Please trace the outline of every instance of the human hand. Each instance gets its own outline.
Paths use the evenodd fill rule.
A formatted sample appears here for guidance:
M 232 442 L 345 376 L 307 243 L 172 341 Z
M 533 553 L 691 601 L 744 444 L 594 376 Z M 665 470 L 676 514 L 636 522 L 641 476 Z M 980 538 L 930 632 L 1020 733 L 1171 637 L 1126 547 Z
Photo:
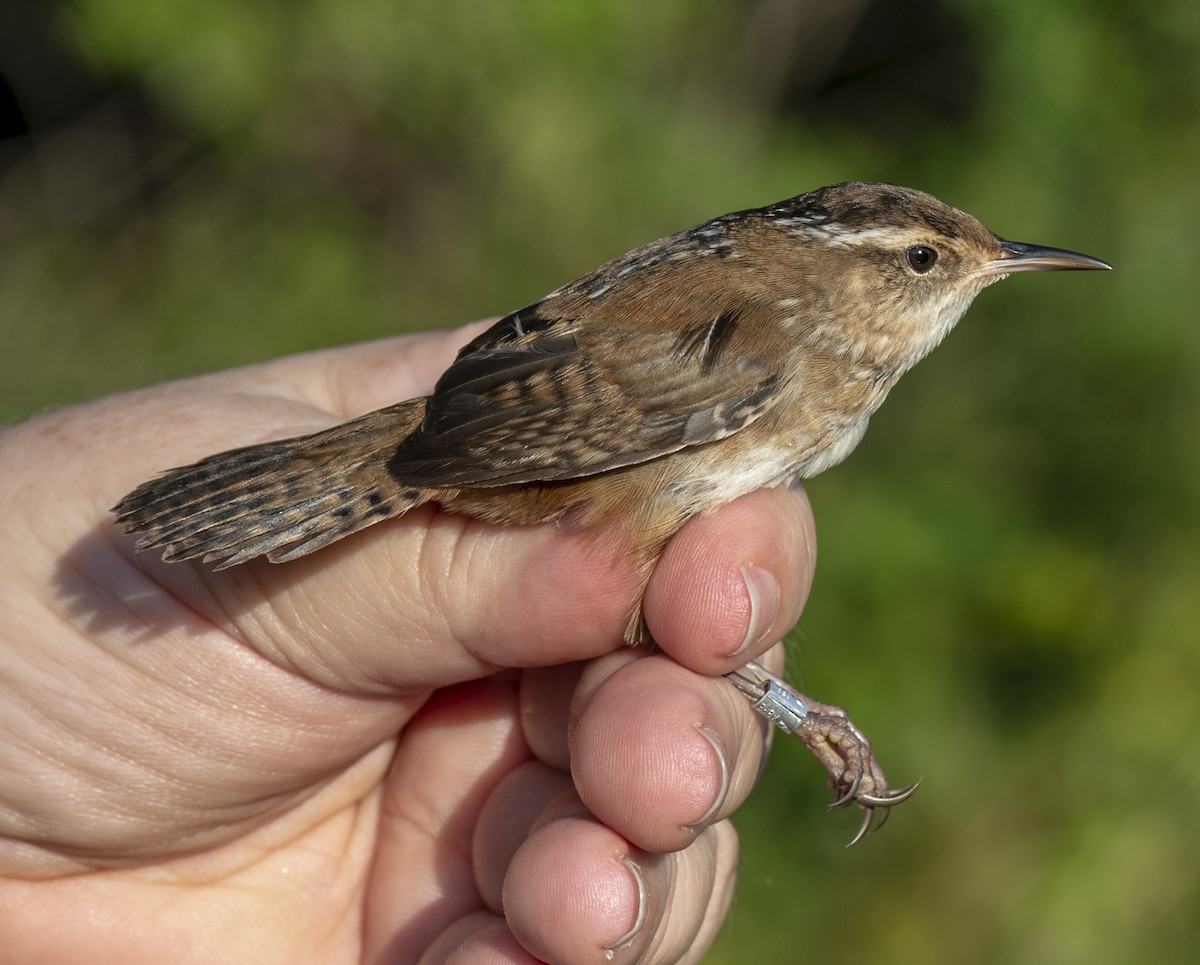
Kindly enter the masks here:
M 147 475 L 224 448 L 305 432 L 428 390 L 469 332 L 458 331 L 318 352 L 119 395 L 37 418 L 0 432 L 0 509 L 5 534 L 0 569 L 0 942 L 11 961 L 463 961 L 597 961 L 613 946 L 617 960 L 695 960 L 713 938 L 731 898 L 737 842 L 728 818 L 751 790 L 764 759 L 765 725 L 720 674 L 769 649 L 797 619 L 811 576 L 814 541 L 807 502 L 800 490 L 764 490 L 689 523 L 670 544 L 646 589 L 646 619 L 667 656 L 623 648 L 620 631 L 638 590 L 636 577 L 600 539 L 551 526 L 498 528 L 424 507 L 285 566 L 258 561 L 221 573 L 140 553 L 111 524 L 106 507 Z M 753 614 L 743 570 L 757 581 Z

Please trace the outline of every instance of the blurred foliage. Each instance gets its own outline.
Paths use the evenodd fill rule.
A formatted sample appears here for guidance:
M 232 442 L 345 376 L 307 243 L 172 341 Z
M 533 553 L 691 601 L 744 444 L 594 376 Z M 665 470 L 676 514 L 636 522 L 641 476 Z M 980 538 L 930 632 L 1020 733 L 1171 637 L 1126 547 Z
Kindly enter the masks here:
M 942 0 L 922 5 L 745 0 L 519 4 L 411 1 L 12 0 L 0 19 L 0 420 L 136 384 L 298 350 L 507 312 L 630 246 L 719 214 L 852 177 L 912 183 L 967 209 L 1005 236 L 1084 250 L 1114 262 L 1114 274 L 1019 277 L 985 293 L 946 345 L 906 379 L 850 462 L 810 485 L 823 541 L 817 584 L 794 646 L 793 674 L 808 690 L 851 707 L 897 780 L 924 775 L 922 791 L 879 835 L 847 853 L 854 817 L 823 817 L 824 792 L 815 763 L 781 740 L 759 793 L 737 818 L 745 847 L 736 905 L 711 962 L 1142 962 L 1187 960 L 1200 945 L 1200 709 L 1200 486 L 1200 336 L 1195 227 L 1200 221 L 1200 6 L 1189 0 L 1137 5 L 1111 0 Z

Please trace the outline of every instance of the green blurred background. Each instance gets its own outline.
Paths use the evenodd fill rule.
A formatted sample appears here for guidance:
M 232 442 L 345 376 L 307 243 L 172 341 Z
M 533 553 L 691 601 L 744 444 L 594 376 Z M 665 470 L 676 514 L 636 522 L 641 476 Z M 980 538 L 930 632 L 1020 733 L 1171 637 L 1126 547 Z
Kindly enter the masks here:
M 890 180 L 931 190 L 1013 239 L 1074 248 L 1111 260 L 1115 273 L 1017 277 L 985 293 L 947 343 L 903 382 L 850 462 L 810 485 L 823 542 L 814 596 L 795 637 L 792 674 L 806 689 L 851 708 L 895 780 L 926 782 L 883 833 L 846 852 L 856 816 L 822 816 L 827 794 L 815 761 L 781 740 L 758 793 L 737 817 L 744 844 L 737 900 L 710 962 L 1176 962 L 1200 950 L 1200 488 L 1197 227 L 1200 222 L 1200 3 L 1018 0 L 810 3 L 780 0 L 452 3 L 441 0 L 178 0 L 4 0 L 0 27 L 0 422 L 109 391 L 294 351 L 511 311 L 622 250 L 722 213 L 850 178 Z

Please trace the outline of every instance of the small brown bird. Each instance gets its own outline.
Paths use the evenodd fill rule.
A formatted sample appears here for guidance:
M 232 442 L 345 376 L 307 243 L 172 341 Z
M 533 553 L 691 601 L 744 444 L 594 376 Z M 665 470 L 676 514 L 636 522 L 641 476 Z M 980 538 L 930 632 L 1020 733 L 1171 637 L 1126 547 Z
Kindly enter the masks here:
M 570 516 L 580 525 L 614 531 L 646 580 L 669 539 L 688 518 L 756 489 L 811 477 L 848 456 L 896 380 L 939 343 L 984 287 L 1017 271 L 1108 269 L 1107 263 L 1075 252 L 1001 240 L 972 217 L 922 192 L 886 184 L 845 182 L 761 208 L 732 213 L 622 255 L 496 323 L 462 350 L 428 397 L 407 400 L 319 433 L 225 452 L 150 480 L 125 497 L 113 510 L 127 530 L 142 534 L 137 549 L 162 547 L 165 561 L 199 558 L 222 569 L 263 555 L 275 563 L 291 560 L 426 502 L 498 524 L 535 524 Z M 874 809 L 903 801 L 914 787 L 890 792 L 867 742 L 840 709 L 810 701 L 753 663 L 728 676 L 766 715 L 803 740 L 829 770 L 839 805 L 855 801 L 868 811 L 857 839 L 871 827 Z M 650 643 L 639 605 L 630 616 L 624 637 L 631 644 Z

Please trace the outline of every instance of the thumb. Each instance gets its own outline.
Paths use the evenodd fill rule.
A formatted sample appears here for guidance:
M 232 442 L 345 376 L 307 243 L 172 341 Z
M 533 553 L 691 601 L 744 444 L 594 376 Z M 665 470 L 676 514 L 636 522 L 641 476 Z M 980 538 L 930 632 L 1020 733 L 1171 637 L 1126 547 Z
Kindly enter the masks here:
M 621 631 L 641 589 L 637 574 L 604 543 L 551 525 L 498 527 L 424 506 L 347 538 L 311 556 L 280 565 L 258 560 L 226 571 L 198 573 L 216 608 L 216 619 L 256 649 L 326 685 L 362 693 L 430 690 L 511 667 L 544 666 L 594 657 L 622 645 Z

